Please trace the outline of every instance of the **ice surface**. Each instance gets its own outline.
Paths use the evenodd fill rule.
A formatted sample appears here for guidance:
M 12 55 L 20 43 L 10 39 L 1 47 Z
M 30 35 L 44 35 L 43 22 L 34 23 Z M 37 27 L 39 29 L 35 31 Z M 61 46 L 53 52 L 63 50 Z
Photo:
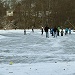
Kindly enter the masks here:
M 31 30 L 31 29 L 27 30 L 26 31 L 26 35 L 24 35 L 24 30 L 0 30 L 0 75 L 18 75 L 16 74 L 21 75 L 74 75 L 75 73 L 75 68 L 74 70 L 75 64 L 74 66 L 75 62 L 75 40 L 74 42 L 75 38 L 75 32 L 71 32 L 73 33 L 70 35 L 59 36 L 56 38 L 52 38 L 54 37 L 50 35 L 52 34 L 49 34 L 49 38 L 46 38 L 45 33 L 45 31 L 43 35 L 41 35 L 41 30 L 37 29 L 35 29 L 33 33 Z M 10 62 L 12 62 L 12 65 L 10 65 Z

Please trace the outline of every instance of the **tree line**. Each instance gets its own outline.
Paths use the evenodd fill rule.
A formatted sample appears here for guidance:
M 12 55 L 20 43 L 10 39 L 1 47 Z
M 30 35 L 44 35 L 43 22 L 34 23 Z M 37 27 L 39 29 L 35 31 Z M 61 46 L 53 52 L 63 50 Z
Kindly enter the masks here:
M 35 28 L 39 28 L 41 26 L 45 26 L 46 22 L 50 27 L 55 26 L 70 27 L 72 27 L 71 23 L 72 25 L 73 23 L 73 27 L 75 23 L 74 19 L 75 21 L 75 1 L 73 0 L 21 0 L 17 2 L 16 0 L 11 0 L 11 10 L 12 9 L 14 13 L 13 17 L 12 21 L 13 19 L 13 27 L 20 28 L 31 28 L 33 25 Z M 0 23 L 1 23 L 0 26 L 1 27 L 5 26 L 4 25 L 2 25 L 1 21 L 2 23 L 6 18 L 3 17 L 6 15 L 6 12 L 9 8 L 10 10 L 10 6 L 8 4 L 6 5 L 4 7 L 4 3 L 7 4 L 4 2 L 3 4 L 2 1 L 0 1 Z

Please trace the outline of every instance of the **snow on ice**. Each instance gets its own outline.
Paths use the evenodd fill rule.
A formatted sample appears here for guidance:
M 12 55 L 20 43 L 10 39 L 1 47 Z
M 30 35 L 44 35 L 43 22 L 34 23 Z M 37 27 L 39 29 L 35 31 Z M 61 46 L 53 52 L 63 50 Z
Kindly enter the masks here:
M 69 35 L 59 36 L 56 38 L 52 38 L 54 37 L 49 34 L 49 38 L 46 38 L 45 33 L 45 31 L 43 35 L 41 35 L 41 31 L 39 29 L 35 29 L 33 33 L 30 28 L 29 30 L 28 30 L 26 30 L 26 35 L 24 35 L 24 30 L 0 30 L 0 75 L 75 75 L 75 40 L 74 42 L 75 38 L 75 32 L 72 31 L 72 34 Z

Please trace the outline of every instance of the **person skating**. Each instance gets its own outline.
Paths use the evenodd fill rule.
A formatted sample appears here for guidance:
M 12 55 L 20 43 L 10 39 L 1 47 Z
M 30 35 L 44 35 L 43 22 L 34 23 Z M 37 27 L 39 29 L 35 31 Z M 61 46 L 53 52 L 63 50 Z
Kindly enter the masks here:
M 46 38 L 49 38 L 49 33 L 48 32 L 49 28 L 46 24 L 46 27 L 44 29 L 46 33 Z
M 41 33 L 42 31 L 41 35 L 43 35 L 43 25 L 41 28 Z
M 26 29 L 24 29 L 24 35 L 26 35 Z
M 61 30 L 61 35 L 62 37 L 64 32 L 62 28 Z
M 66 28 L 65 31 L 65 35 L 69 34 L 68 33 L 68 28 Z
M 57 29 L 57 36 L 59 36 L 60 28 L 59 26 Z
M 32 32 L 34 32 L 34 26 L 32 26 Z
M 50 33 L 50 35 L 51 33 L 53 37 L 53 28 L 51 28 Z
M 71 34 L 71 28 L 69 28 L 69 34 Z
M 57 30 L 56 25 L 53 30 L 53 33 L 54 37 L 57 37 Z

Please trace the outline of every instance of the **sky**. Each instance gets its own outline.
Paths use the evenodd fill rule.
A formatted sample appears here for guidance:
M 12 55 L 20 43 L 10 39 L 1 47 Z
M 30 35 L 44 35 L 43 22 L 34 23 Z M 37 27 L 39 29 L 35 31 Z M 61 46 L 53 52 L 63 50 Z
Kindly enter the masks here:
M 72 31 L 72 33 L 70 36 L 69 34 L 67 35 L 64 34 L 64 36 L 58 36 L 54 38 L 49 32 L 49 38 L 46 38 L 45 31 L 43 35 L 41 35 L 41 30 L 39 29 L 35 29 L 33 33 L 31 29 L 28 30 L 26 30 L 26 35 L 24 35 L 24 30 L 0 30 L 0 75 L 75 75 L 75 40 L 74 42 L 75 38 L 75 32 Z

